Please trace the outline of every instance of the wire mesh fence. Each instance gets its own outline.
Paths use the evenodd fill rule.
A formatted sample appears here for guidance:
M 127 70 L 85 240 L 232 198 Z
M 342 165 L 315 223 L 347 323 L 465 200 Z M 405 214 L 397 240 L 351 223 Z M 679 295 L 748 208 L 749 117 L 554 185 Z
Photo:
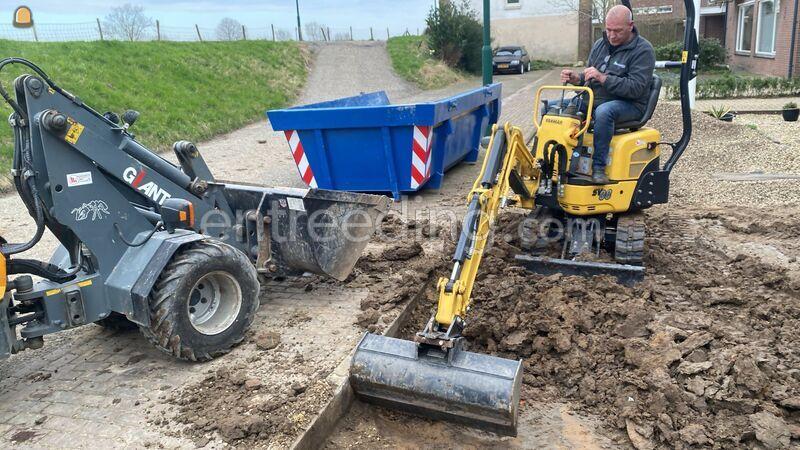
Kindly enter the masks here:
M 217 41 L 240 40 L 261 40 L 284 41 L 297 40 L 322 42 L 339 41 L 355 41 L 386 40 L 391 37 L 406 35 L 419 35 L 420 29 L 381 27 L 331 27 L 314 23 L 306 23 L 299 34 L 296 26 L 288 27 L 271 24 L 260 27 L 241 26 L 241 30 L 236 29 L 223 32 L 214 27 L 188 26 L 174 26 L 162 24 L 157 20 L 153 26 L 145 27 L 133 33 L 118 33 L 98 19 L 94 22 L 73 23 L 69 24 L 38 23 L 33 27 L 25 29 L 16 28 L 7 24 L 0 24 L 0 39 L 19 41 L 54 42 L 115 40 L 130 41 Z

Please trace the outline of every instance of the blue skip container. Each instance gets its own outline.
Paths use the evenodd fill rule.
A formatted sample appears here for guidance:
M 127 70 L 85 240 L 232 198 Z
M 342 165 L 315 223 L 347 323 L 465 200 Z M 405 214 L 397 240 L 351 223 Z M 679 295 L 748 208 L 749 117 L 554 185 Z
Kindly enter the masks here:
M 403 193 L 413 193 L 424 187 L 438 189 L 447 170 L 462 161 L 473 162 L 477 160 L 481 137 L 487 128 L 496 123 L 500 114 L 501 84 L 497 83 L 434 102 L 405 105 L 391 105 L 387 96 L 383 91 L 314 104 L 266 112 L 274 131 L 284 131 L 301 178 L 310 187 L 346 191 L 391 193 L 398 201 Z

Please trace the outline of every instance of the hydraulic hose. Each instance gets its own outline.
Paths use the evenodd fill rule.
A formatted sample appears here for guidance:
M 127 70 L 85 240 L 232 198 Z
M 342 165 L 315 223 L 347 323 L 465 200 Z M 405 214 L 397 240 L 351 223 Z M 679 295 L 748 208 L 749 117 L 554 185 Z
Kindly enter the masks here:
M 72 280 L 80 269 L 81 265 L 80 263 L 73 269 L 69 273 L 54 265 L 37 260 L 21 259 L 13 259 L 8 262 L 8 275 L 27 274 L 35 275 L 55 282 L 61 283 Z
M 33 212 L 37 228 L 33 237 L 26 243 L 3 244 L 0 248 L 0 253 L 6 256 L 21 253 L 30 249 L 40 241 L 44 231 L 44 214 L 35 181 L 35 174 L 29 141 L 25 137 L 21 129 L 14 126 L 15 148 L 14 160 L 15 178 L 15 185 L 23 200 Z M 39 74 L 52 89 L 62 92 L 37 65 L 20 58 L 5 58 L 0 63 L 0 72 L 7 65 L 16 63 L 27 66 Z M 17 121 L 23 120 L 26 127 L 30 125 L 26 112 L 13 100 L 0 81 L 0 95 L 15 111 Z

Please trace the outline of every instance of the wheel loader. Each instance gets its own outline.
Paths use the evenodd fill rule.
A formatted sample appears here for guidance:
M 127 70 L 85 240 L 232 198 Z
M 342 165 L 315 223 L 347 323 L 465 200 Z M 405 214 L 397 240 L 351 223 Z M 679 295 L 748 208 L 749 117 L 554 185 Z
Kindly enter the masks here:
M 698 41 L 694 27 L 695 7 L 693 0 L 685 0 L 686 19 L 682 62 L 658 62 L 656 67 L 679 68 L 683 134 L 676 143 L 662 143 L 659 131 L 645 126 L 654 111 L 662 82 L 654 76 L 645 113 L 637 122 L 617 123 L 607 173 L 610 183 L 598 186 L 591 181 L 592 128 L 593 92 L 588 87 L 546 86 L 536 91 L 536 106 L 544 91 L 570 92 L 575 91 L 588 103 L 585 116 L 576 108 L 552 107 L 540 119 L 534 116 L 537 132 L 529 149 L 519 128 L 507 124 L 493 127 L 481 171 L 467 197 L 468 208 L 456 248 L 450 277 L 439 278 L 437 311 L 411 341 L 365 333 L 352 358 L 349 381 L 357 398 L 431 418 L 451 420 L 503 434 L 516 435 L 522 371 L 522 362 L 467 351 L 462 333 L 467 325 L 470 299 L 485 247 L 500 209 L 511 206 L 528 210 L 547 227 L 537 237 L 530 228 L 525 238 L 535 244 L 539 237 L 551 238 L 553 229 L 561 244 L 561 257 L 517 255 L 519 263 L 538 273 L 613 274 L 623 282 L 634 282 L 643 276 L 642 258 L 645 234 L 642 211 L 652 206 L 667 203 L 671 171 L 686 148 L 692 133 L 689 82 L 697 75 Z M 617 261 L 598 262 L 596 257 L 604 247 Z M 661 165 L 661 146 L 671 147 L 671 154 Z
M 179 165 L 172 164 L 136 141 L 131 129 L 140 114 L 131 110 L 120 116 L 111 112 L 100 114 L 75 95 L 59 87 L 38 66 L 20 57 L 0 60 L 0 70 L 14 63 L 34 71 L 13 81 L 14 99 L 0 83 L 0 94 L 13 110 L 8 120 L 14 133 L 13 176 L 14 185 L 37 229 L 27 243 L 0 242 L 0 357 L 42 345 L 44 335 L 93 323 L 109 326 L 137 326 L 154 346 L 179 359 L 203 362 L 225 353 L 242 340 L 259 306 L 259 279 L 282 277 L 310 272 L 344 280 L 352 269 L 389 202 L 388 197 L 313 189 L 274 188 L 216 180 L 195 145 L 185 140 L 173 145 Z M 24 253 L 38 244 L 46 228 L 61 244 L 48 262 L 23 257 Z

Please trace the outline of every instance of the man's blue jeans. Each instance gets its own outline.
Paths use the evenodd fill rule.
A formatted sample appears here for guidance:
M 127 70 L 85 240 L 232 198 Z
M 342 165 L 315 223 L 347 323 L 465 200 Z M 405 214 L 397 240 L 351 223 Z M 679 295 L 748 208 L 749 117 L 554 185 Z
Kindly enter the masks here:
M 637 120 L 641 118 L 642 112 L 631 103 L 623 100 L 615 100 L 605 102 L 596 107 L 593 114 L 594 122 L 594 126 L 593 143 L 594 147 L 593 160 L 593 171 L 604 171 L 607 164 L 610 142 L 614 134 L 615 127 L 615 123 L 622 123 Z M 578 106 L 581 112 L 586 113 L 586 102 L 582 101 L 579 95 L 570 99 L 565 99 L 563 104 L 566 108 L 571 102 Z M 547 102 L 547 109 L 558 105 L 560 100 L 555 100 Z

